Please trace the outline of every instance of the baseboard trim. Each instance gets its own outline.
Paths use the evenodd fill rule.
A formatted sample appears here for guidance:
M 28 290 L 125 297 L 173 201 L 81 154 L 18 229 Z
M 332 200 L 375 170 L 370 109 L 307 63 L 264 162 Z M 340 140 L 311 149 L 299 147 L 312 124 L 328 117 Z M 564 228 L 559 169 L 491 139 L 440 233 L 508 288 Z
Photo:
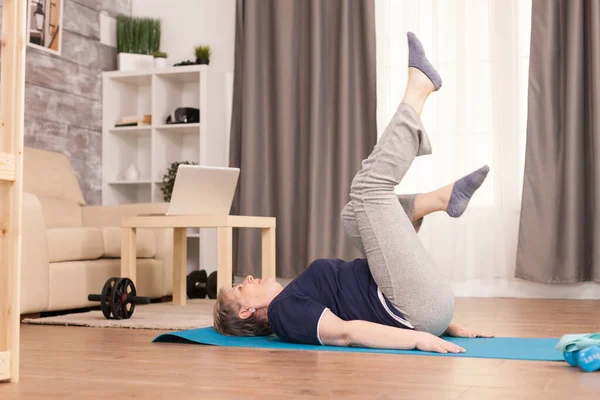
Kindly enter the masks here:
M 574 284 L 544 284 L 514 279 L 499 279 L 476 279 L 453 283 L 454 293 L 456 297 L 498 297 L 521 298 L 564 299 L 600 300 L 600 284 L 590 282 Z

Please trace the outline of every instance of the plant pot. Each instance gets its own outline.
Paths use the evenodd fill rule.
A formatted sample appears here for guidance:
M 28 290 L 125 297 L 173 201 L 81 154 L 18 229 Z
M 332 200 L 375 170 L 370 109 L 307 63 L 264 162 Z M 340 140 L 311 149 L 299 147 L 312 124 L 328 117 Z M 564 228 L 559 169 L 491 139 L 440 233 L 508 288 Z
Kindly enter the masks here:
M 197 64 L 202 64 L 209 65 L 210 60 L 208 59 L 201 59 L 197 58 L 196 61 Z
M 154 67 L 157 68 L 162 68 L 166 67 L 166 58 L 161 57 L 158 57 L 154 58 Z
M 137 70 L 144 69 L 153 68 L 154 62 L 154 57 L 151 55 L 147 55 L 128 53 L 119 53 L 117 60 L 117 67 L 119 71 Z

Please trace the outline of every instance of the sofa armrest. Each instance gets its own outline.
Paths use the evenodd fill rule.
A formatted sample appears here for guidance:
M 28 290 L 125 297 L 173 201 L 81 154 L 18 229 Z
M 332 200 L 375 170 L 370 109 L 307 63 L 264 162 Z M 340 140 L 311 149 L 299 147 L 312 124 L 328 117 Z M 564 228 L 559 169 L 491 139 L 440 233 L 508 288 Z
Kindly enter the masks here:
M 49 298 L 49 259 L 46 227 L 40 201 L 38 197 L 30 193 L 23 193 L 22 218 L 22 244 L 21 277 L 21 303 L 20 312 L 23 314 L 32 313 L 36 313 L 47 310 Z
M 136 203 L 130 204 L 104 206 L 86 206 L 82 207 L 82 218 L 84 227 L 108 227 L 121 226 L 121 219 L 125 216 L 144 214 L 166 213 L 168 209 L 168 203 Z M 173 228 L 143 228 L 148 230 L 153 231 L 156 237 L 156 255 L 154 259 L 163 261 L 163 296 L 172 294 L 173 270 Z

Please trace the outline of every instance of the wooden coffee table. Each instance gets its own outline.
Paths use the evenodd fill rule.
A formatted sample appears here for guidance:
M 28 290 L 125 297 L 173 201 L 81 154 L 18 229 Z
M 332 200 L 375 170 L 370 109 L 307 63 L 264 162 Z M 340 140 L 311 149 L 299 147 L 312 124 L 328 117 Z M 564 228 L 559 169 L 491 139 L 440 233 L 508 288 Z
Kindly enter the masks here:
M 276 218 L 272 217 L 238 216 L 161 216 L 127 216 L 122 218 L 121 276 L 130 278 L 135 284 L 136 280 L 136 228 L 174 228 L 173 267 L 173 304 L 178 305 L 185 305 L 187 297 L 186 283 L 187 235 L 187 228 L 218 228 L 218 250 L 217 287 L 221 288 L 226 286 L 231 287 L 232 267 L 232 238 L 233 228 L 262 228 L 262 278 L 268 278 L 275 277 L 276 269 Z

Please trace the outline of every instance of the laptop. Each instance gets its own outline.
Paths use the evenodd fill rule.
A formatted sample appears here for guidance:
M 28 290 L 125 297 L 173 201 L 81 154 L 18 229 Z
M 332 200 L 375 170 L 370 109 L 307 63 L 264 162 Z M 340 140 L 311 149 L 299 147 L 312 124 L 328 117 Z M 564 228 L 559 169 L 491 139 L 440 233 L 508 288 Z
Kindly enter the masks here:
M 178 167 L 170 202 L 166 214 L 145 214 L 148 215 L 229 215 L 239 177 L 240 169 L 238 168 L 192 165 L 181 164 Z

